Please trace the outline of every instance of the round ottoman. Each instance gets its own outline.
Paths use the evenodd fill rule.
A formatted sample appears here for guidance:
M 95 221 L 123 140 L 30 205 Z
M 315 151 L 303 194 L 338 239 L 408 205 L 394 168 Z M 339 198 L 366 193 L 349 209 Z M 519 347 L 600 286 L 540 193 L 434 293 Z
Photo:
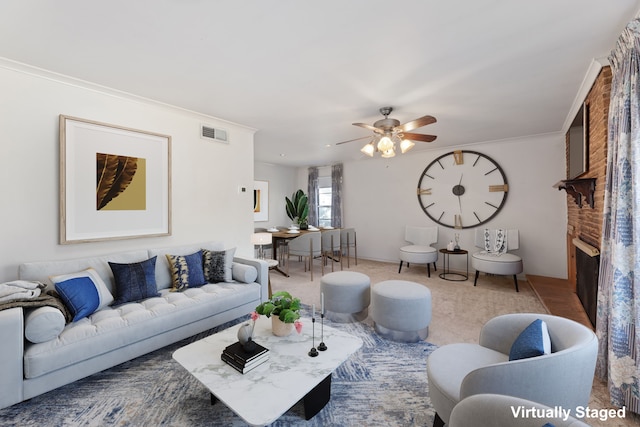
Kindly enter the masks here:
M 428 288 L 420 284 L 408 281 L 394 280 L 380 282 L 372 287 L 372 316 L 376 332 L 383 337 L 396 341 L 405 342 L 415 342 L 423 340 L 428 336 L 428 327 L 432 318 L 431 307 L 431 293 Z
M 356 272 L 339 271 L 337 272 L 329 273 L 321 277 L 321 294 L 324 295 L 324 301 L 325 317 L 333 321 L 340 322 L 346 322 L 361 321 L 367 318 L 370 301 L 370 279 L 367 275 Z

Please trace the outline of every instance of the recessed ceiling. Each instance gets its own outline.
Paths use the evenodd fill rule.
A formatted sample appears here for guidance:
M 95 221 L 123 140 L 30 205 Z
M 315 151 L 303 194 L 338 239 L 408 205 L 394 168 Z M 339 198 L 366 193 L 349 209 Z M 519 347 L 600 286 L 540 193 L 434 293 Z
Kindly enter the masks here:
M 0 56 L 6 58 L 256 128 L 255 157 L 258 161 L 295 166 L 320 165 L 363 158 L 360 141 L 335 147 L 338 142 L 367 135 L 367 130 L 350 125 L 354 122 L 372 123 L 381 118 L 378 108 L 393 105 L 392 117 L 403 123 L 428 114 L 439 120 L 421 131 L 439 136 L 435 143 L 417 143 L 414 151 L 561 131 L 591 60 L 607 57 L 621 31 L 640 8 L 640 0 L 542 0 L 536 1 L 486 0 L 447 1 L 437 0 L 332 0 L 305 2 L 298 0 L 156 0 L 149 2 L 114 0 L 106 2 L 79 0 L 4 0 L 0 5 Z

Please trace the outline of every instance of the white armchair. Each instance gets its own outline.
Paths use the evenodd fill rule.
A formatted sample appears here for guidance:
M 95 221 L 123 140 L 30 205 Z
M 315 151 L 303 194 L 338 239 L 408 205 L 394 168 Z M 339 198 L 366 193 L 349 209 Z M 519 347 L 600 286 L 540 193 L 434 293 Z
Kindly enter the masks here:
M 435 271 L 437 270 L 436 265 L 438 257 L 438 251 L 431 245 L 437 242 L 438 238 L 438 227 L 423 227 L 405 226 L 405 240 L 411 244 L 400 248 L 399 255 L 400 261 L 398 273 L 400 273 L 404 262 L 406 262 L 409 267 L 411 263 L 420 264 L 426 264 L 427 268 L 428 277 L 430 277 L 430 266 L 432 263 Z
M 496 230 L 488 230 L 477 228 L 475 231 L 475 245 L 483 250 L 473 254 L 471 260 L 472 266 L 475 270 L 474 286 L 476 286 L 480 271 L 482 272 L 499 275 L 513 275 L 516 291 L 519 292 L 517 275 L 523 271 L 523 263 L 521 257 L 515 254 L 508 252 L 519 248 L 519 231 L 515 229 L 504 230 L 505 235 L 502 241 L 501 250 L 495 248 L 497 238 L 496 235 Z M 485 231 L 487 231 L 489 238 L 485 242 Z M 486 251 L 488 245 L 491 251 Z
M 550 423 L 556 427 L 589 427 L 589 425 L 571 416 L 565 419 L 565 417 L 547 417 L 541 418 L 529 416 L 521 412 L 514 414 L 513 409 L 524 408 L 528 409 L 533 408 L 541 410 L 549 410 L 549 413 L 553 413 L 553 408 L 524 399 L 509 396 L 493 394 L 479 394 L 465 398 L 455 406 L 451 415 L 448 427 L 475 427 L 482 426 L 505 427 L 541 427 L 545 423 Z M 570 413 L 576 415 L 575 410 Z
M 572 320 L 550 315 L 530 313 L 518 313 L 499 316 L 488 321 L 481 330 L 479 344 L 461 343 L 446 345 L 435 350 L 427 359 L 427 372 L 429 384 L 429 396 L 436 412 L 435 427 L 448 423 L 454 407 L 468 396 L 487 393 L 500 394 L 523 398 L 549 406 L 561 406 L 575 412 L 575 407 L 588 405 L 596 363 L 598 339 L 592 330 Z M 509 354 L 512 344 L 523 330 L 536 319 L 542 319 L 547 325 L 551 342 L 551 354 L 509 361 Z

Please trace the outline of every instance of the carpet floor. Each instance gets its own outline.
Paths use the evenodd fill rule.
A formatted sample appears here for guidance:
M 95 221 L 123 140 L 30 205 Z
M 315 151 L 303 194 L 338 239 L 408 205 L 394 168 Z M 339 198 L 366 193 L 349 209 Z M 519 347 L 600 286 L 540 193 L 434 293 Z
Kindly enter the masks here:
M 221 403 L 211 405 L 208 390 L 183 369 L 171 356 L 177 348 L 242 321 L 242 318 L 208 331 L 32 399 L 0 411 L 0 425 L 21 427 L 66 426 L 245 426 L 244 422 Z M 437 347 L 426 342 L 400 344 L 378 337 L 369 322 L 345 324 L 327 322 L 327 324 L 363 338 L 363 347 L 335 371 L 332 377 L 331 400 L 324 409 L 309 421 L 305 421 L 302 404 L 297 404 L 272 426 L 431 426 L 434 415 L 429 403 L 426 370 L 426 357 Z

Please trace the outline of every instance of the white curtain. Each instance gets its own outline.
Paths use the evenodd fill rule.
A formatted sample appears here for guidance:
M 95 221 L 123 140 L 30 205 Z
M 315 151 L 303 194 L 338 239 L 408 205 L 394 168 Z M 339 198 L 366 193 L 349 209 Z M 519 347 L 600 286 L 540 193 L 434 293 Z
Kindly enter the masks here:
M 640 92 L 638 85 L 640 74 L 640 20 L 634 20 L 625 28 L 609 58 L 612 69 L 611 99 L 609 108 L 607 170 L 603 218 L 603 233 L 601 245 L 601 260 L 599 277 L 596 331 L 599 339 L 599 350 L 596 374 L 600 377 L 607 380 L 611 397 L 611 403 L 619 407 L 625 406 L 629 411 L 640 413 L 640 339 L 639 335 L 640 315 L 640 288 L 635 282 L 635 274 L 640 272 Z

